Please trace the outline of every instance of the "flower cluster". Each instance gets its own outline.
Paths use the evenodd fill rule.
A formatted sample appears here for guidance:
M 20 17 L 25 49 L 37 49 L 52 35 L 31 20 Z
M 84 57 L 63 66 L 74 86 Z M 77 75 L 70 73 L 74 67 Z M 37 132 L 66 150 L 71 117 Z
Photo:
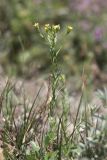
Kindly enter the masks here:
M 56 32 L 60 31 L 61 28 L 59 24 L 58 25 L 54 25 L 46 24 L 44 26 L 45 33 L 46 31 L 48 33 L 54 31 L 52 32 L 58 33 Z M 66 29 L 67 33 L 68 34 L 72 31 L 73 27 L 71 26 L 67 26 L 67 31 Z M 37 31 L 38 29 L 39 31 L 40 27 L 39 23 L 35 23 L 34 26 Z

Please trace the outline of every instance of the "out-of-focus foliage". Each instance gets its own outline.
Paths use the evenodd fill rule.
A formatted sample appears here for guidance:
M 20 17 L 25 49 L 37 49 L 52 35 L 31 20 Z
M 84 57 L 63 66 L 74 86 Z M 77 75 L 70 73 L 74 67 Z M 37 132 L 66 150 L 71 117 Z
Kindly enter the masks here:
M 59 44 L 60 45 L 64 44 L 64 50 L 62 50 L 61 61 L 61 63 L 63 59 L 64 69 L 69 73 L 74 73 L 78 72 L 78 65 L 81 65 L 82 63 L 86 63 L 86 70 L 90 70 L 90 64 L 95 62 L 101 70 L 107 70 L 106 63 L 107 58 L 106 54 L 107 48 L 107 34 L 106 32 L 107 24 L 106 20 L 107 16 L 106 10 L 107 2 L 104 0 L 100 1 L 100 0 L 67 0 L 69 1 L 61 0 L 28 0 L 30 1 L 22 0 L 0 0 L 0 54 L 3 58 L 7 54 L 8 59 L 2 60 L 2 63 L 6 69 L 7 60 L 13 64 L 15 71 L 12 70 L 12 72 L 18 71 L 19 74 L 23 73 L 23 71 L 28 73 L 28 65 L 30 69 L 33 62 L 35 62 L 33 66 L 34 70 L 38 68 L 41 70 L 47 69 L 49 64 L 48 59 L 46 44 L 43 43 L 37 34 L 35 34 L 35 30 L 33 26 L 34 22 L 38 22 L 42 25 L 48 23 L 60 24 L 62 27 L 68 24 L 73 25 L 73 34 L 67 39 L 69 40 L 64 41 Z M 9 66 L 6 71 L 10 72 Z M 81 71 L 83 67 L 79 67 L 79 70 Z M 71 42 L 69 39 L 71 38 Z
M 76 36 L 76 40 L 74 42 L 76 43 L 76 47 L 80 45 L 80 52 L 83 47 L 87 53 L 87 44 L 89 48 L 92 52 L 93 52 L 99 66 L 103 68 L 103 64 L 99 64 L 105 62 L 106 55 L 107 45 L 106 40 L 107 40 L 106 36 L 107 38 L 107 25 L 106 20 L 107 16 L 106 12 L 107 6 L 107 2 L 103 0 L 104 1 L 96 0 L 83 0 L 81 1 L 78 0 L 74 1 L 69 1 L 71 11 L 73 12 L 73 17 L 71 17 L 75 20 L 75 24 L 79 26 L 75 28 L 79 31 L 78 32 Z M 86 54 L 82 53 L 82 56 Z M 83 37 L 85 38 L 82 38 Z M 83 42 L 84 41 L 86 42 Z

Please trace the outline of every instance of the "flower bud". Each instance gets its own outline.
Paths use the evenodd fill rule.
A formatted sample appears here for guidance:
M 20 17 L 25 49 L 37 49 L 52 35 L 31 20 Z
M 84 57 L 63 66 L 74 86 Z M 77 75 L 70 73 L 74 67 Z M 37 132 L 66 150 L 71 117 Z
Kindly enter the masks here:
M 38 31 L 39 29 L 39 23 L 35 23 L 34 26 Z
M 53 28 L 57 33 L 60 29 L 60 25 L 53 25 Z
M 73 27 L 72 26 L 68 26 L 67 29 L 67 34 L 68 34 L 72 31 Z
M 45 27 L 44 28 L 46 32 L 48 32 L 50 28 L 50 24 L 45 24 Z

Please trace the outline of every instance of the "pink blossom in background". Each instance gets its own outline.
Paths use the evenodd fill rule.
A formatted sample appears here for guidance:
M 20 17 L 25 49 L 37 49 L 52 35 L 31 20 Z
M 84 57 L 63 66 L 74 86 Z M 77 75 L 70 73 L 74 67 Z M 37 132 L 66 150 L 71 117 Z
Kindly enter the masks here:
M 96 41 L 101 41 L 103 37 L 103 29 L 100 27 L 96 27 L 94 31 L 94 37 Z

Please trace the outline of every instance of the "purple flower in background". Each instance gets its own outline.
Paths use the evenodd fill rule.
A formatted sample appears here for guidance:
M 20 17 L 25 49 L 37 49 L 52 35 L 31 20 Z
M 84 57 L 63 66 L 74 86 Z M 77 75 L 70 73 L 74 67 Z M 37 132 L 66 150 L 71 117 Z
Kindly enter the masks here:
M 94 32 L 94 36 L 96 41 L 101 41 L 103 37 L 103 31 L 101 27 L 96 27 Z

